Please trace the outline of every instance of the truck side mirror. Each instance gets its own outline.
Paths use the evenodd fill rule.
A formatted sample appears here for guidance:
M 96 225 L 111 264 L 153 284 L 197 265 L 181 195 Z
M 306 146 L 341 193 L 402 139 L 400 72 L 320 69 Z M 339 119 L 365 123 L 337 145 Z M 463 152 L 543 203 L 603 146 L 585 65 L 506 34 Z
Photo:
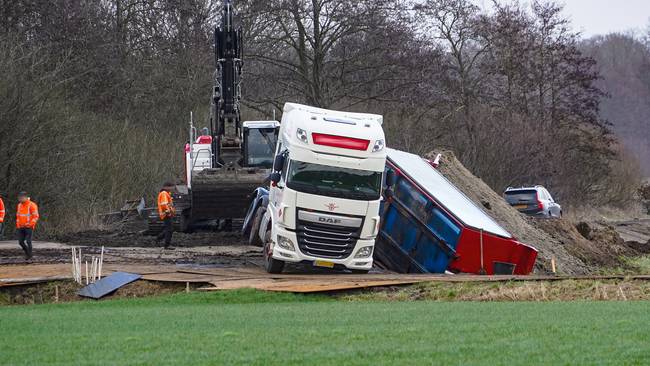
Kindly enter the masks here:
M 276 171 L 281 171 L 285 161 L 285 156 L 284 154 L 280 154 L 276 156 L 274 160 L 274 164 L 273 169 Z
M 388 188 L 392 188 L 394 186 L 395 182 L 395 174 L 393 170 L 392 169 L 388 169 L 386 173 L 386 178 L 385 176 L 386 181 L 386 185 Z
M 281 174 L 278 172 L 272 172 L 269 177 L 271 182 L 273 186 L 277 185 L 277 184 L 281 179 Z

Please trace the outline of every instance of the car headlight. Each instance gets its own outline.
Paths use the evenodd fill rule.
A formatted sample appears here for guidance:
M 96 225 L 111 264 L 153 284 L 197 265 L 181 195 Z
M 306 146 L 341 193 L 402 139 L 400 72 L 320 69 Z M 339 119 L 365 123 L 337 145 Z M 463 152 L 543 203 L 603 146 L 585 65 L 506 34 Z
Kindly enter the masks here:
M 367 247 L 363 247 L 356 252 L 355 258 L 366 258 L 371 256 L 373 251 L 373 247 L 371 246 L 365 246 Z
M 295 248 L 293 242 L 289 239 L 285 237 L 278 235 L 278 246 L 284 249 L 292 251 L 295 251 Z
M 383 139 L 381 139 L 375 141 L 372 152 L 378 152 L 384 149 L 384 146 L 385 144 Z
M 300 128 L 297 128 L 296 133 L 297 139 L 304 143 L 308 143 L 308 139 L 306 131 Z

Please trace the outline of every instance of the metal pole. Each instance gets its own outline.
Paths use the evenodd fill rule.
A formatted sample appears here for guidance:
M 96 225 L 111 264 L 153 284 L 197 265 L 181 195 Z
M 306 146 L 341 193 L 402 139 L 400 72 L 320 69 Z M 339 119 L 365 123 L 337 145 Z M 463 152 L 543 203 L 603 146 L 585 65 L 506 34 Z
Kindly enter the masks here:
M 481 274 L 485 274 L 485 266 L 483 266 L 483 229 L 481 229 L 481 238 L 480 243 L 481 241 Z

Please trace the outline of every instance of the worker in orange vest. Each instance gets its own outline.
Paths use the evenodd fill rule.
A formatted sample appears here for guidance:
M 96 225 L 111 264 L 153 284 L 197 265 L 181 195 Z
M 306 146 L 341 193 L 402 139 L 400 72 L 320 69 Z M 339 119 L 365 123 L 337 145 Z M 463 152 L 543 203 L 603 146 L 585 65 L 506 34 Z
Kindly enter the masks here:
M 173 230 L 173 218 L 175 215 L 175 210 L 172 197 L 170 192 L 174 189 L 174 183 L 166 182 L 160 191 L 158 197 L 158 211 L 160 219 L 163 221 L 163 230 L 157 237 L 157 243 L 164 239 L 164 245 L 165 249 L 174 249 L 171 245 Z
M 19 244 L 25 252 L 25 258 L 28 259 L 32 258 L 32 236 L 38 220 L 40 216 L 38 210 L 36 203 L 32 202 L 26 192 L 20 192 L 18 195 L 18 204 L 16 214 L 16 225 L 18 236 Z
M 0 196 L 0 240 L 4 239 L 3 238 L 4 232 L 4 219 L 6 214 L 4 202 Z

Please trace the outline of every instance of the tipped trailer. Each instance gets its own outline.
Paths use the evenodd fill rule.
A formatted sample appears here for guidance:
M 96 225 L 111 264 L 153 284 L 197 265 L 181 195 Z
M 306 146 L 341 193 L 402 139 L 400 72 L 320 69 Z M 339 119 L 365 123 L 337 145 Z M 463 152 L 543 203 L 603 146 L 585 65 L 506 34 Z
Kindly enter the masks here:
M 525 275 L 531 273 L 537 256 L 537 249 L 518 241 L 450 182 L 426 160 L 416 155 L 392 149 L 387 149 L 388 157 L 386 166 L 387 174 L 393 182 L 390 197 L 383 202 L 380 230 L 375 249 L 375 258 L 392 270 L 403 273 L 443 273 L 448 270 L 457 273 L 492 274 L 512 274 Z

